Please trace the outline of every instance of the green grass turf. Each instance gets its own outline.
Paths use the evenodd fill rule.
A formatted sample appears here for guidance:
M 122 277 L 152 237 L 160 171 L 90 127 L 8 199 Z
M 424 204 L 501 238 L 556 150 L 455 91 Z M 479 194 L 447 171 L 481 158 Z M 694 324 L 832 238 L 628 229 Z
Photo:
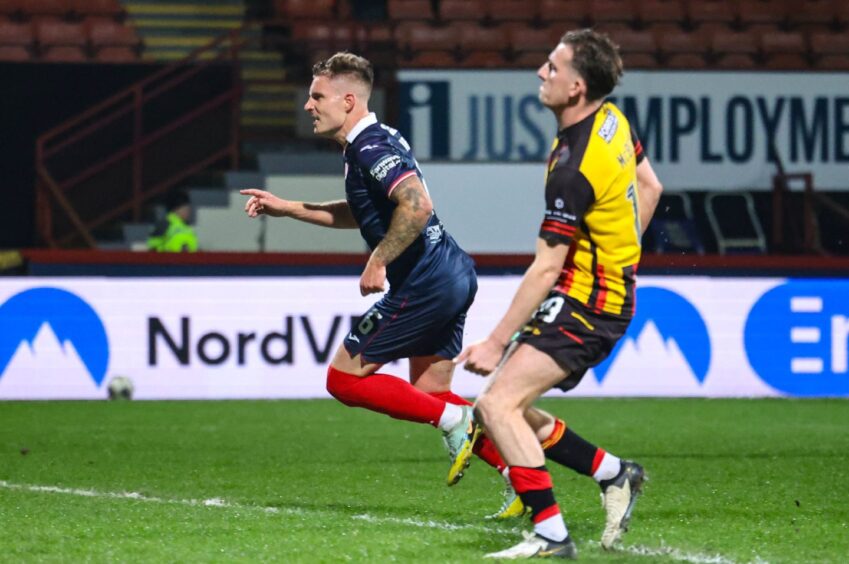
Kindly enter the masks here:
M 481 517 L 500 506 L 501 478 L 477 459 L 462 482 L 451 489 L 443 486 L 448 464 L 436 430 L 325 401 L 272 401 L 264 402 L 94 402 L 0 403 L 0 530 L 0 561 L 120 561 L 447 562 L 478 561 L 483 553 L 512 546 L 528 522 L 488 523 Z M 837 400 L 556 400 L 541 401 L 541 406 L 564 418 L 578 433 L 619 455 L 636 459 L 645 465 L 651 477 L 623 543 L 632 550 L 606 554 L 597 546 L 604 520 L 593 481 L 552 465 L 556 493 L 584 562 L 673 561 L 673 556 L 639 556 L 634 547 L 723 561 L 843 562 L 849 554 L 849 402 Z M 134 492 L 161 502 L 15 489 L 9 485 L 34 485 L 117 493 Z M 213 499 L 230 506 L 190 505 L 187 500 Z

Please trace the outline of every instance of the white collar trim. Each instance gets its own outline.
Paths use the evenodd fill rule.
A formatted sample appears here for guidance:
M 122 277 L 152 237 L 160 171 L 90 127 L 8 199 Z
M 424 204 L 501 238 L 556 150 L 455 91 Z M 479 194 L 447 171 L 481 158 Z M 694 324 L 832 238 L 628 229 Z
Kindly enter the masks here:
M 350 131 L 346 137 L 346 140 L 349 144 L 354 142 L 356 138 L 363 130 L 371 125 L 376 124 L 377 122 L 376 114 L 372 112 L 366 116 L 359 120 L 352 130 Z

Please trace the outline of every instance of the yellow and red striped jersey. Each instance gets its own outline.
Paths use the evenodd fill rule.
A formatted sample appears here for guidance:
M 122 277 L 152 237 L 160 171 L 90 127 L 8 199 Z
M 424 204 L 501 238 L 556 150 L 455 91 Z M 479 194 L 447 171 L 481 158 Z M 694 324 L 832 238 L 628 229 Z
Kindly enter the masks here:
M 605 102 L 597 111 L 583 120 L 560 131 L 554 142 L 548 162 L 545 191 L 546 213 L 540 231 L 540 237 L 570 246 L 561 274 L 554 289 L 575 298 L 594 312 L 629 318 L 634 314 L 636 273 L 641 251 L 641 233 L 636 175 L 636 166 L 644 157 L 641 144 L 624 115 L 613 103 Z

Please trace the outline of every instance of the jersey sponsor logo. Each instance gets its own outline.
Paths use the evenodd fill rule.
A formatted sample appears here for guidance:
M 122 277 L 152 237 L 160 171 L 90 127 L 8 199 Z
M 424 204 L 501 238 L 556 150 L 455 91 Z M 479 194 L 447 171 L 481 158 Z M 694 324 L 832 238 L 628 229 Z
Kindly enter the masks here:
M 711 358 L 711 343 L 706 325 L 699 311 L 684 297 L 668 289 L 655 287 L 646 287 L 637 289 L 637 311 L 626 333 L 617 343 L 607 359 L 594 368 L 596 379 L 601 383 L 616 366 L 632 373 L 644 370 L 657 370 L 660 365 L 673 376 L 680 372 L 689 375 L 701 385 L 707 376 Z
M 443 225 L 434 225 L 426 228 L 426 235 L 430 243 L 434 244 L 438 242 L 441 238 L 443 233 Z
M 360 148 L 360 152 L 365 152 L 371 150 L 379 149 L 380 147 L 381 146 L 377 145 L 368 144 Z
M 611 112 L 608 112 L 607 116 L 599 129 L 598 134 L 609 144 L 612 140 L 618 128 L 619 121 L 616 115 Z
M 79 296 L 60 288 L 40 287 L 25 290 L 13 296 L 0 306 L 0 386 L 7 389 L 14 384 L 26 385 L 26 379 L 40 387 L 55 385 L 66 389 L 91 388 L 91 383 L 99 387 L 106 376 L 109 358 L 109 344 L 104 324 L 93 308 Z
M 750 365 L 760 378 L 775 389 L 792 395 L 807 396 L 849 395 L 849 282 L 842 280 L 792 280 L 763 294 L 749 312 L 744 331 L 745 349 Z
M 372 166 L 369 173 L 378 181 L 382 181 L 392 169 L 399 165 L 401 161 L 401 157 L 397 155 L 392 155 L 385 157 Z

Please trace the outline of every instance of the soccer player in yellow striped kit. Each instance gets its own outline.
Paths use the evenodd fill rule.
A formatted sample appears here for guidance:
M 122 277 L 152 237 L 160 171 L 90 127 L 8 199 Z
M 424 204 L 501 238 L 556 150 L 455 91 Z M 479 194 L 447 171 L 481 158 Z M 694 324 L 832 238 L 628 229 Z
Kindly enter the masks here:
M 635 286 L 642 231 L 652 216 L 662 189 L 629 122 L 618 108 L 605 100 L 622 75 L 622 62 L 616 47 L 607 36 L 588 30 L 567 32 L 539 70 L 539 99 L 557 117 L 559 130 L 548 161 L 545 188 L 545 215 L 538 236 L 535 258 L 501 321 L 487 338 L 466 348 L 455 360 L 479 375 L 494 373 L 476 404 L 475 415 L 507 463 L 510 482 L 530 511 L 535 530 L 517 545 L 486 556 L 507 559 L 553 556 L 576 558 L 577 552 L 553 494 L 551 478 L 544 464 L 547 458 L 593 478 L 600 484 L 607 518 L 601 544 L 608 550 L 626 529 L 646 474 L 641 465 L 621 459 L 583 439 L 558 419 L 533 407 L 534 400 L 554 386 L 566 392 L 577 385 L 587 370 L 604 360 L 625 331 L 635 311 Z

